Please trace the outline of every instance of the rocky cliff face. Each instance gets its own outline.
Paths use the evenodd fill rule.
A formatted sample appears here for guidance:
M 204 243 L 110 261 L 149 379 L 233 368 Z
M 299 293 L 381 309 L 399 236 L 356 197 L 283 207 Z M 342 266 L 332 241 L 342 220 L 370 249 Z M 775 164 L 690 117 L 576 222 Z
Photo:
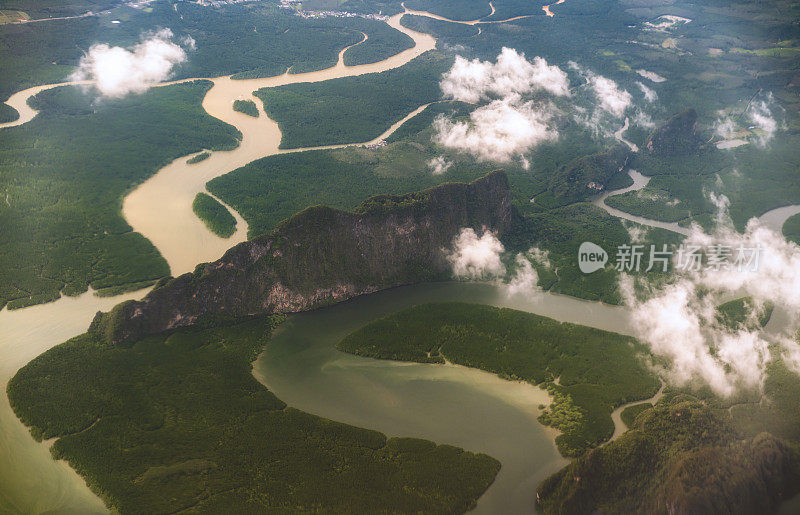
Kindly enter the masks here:
M 232 247 L 220 260 L 198 266 L 195 271 L 159 285 L 141 301 L 132 301 L 118 305 L 109 314 L 97 313 L 91 330 L 102 331 L 108 340 L 115 343 L 137 340 L 144 336 L 179 327 L 194 325 L 209 319 L 308 310 L 386 288 L 447 277 L 449 269 L 445 251 L 461 228 L 471 227 L 478 231 L 489 230 L 501 235 L 510 226 L 512 214 L 507 176 L 502 172 L 494 172 L 469 184 L 453 183 L 406 195 L 372 197 L 351 213 L 322 206 L 308 208 L 280 224 L 272 233 Z
M 649 138 L 646 148 L 651 154 L 664 157 L 668 157 L 692 154 L 698 150 L 701 141 L 696 134 L 698 114 L 692 107 L 673 116 L 663 125 L 655 129 Z

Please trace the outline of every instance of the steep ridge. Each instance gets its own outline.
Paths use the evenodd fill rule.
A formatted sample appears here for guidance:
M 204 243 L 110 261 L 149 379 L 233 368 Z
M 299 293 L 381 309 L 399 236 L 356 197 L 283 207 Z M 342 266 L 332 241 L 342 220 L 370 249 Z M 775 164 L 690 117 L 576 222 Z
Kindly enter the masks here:
M 449 183 L 419 192 L 399 196 L 383 195 L 370 198 L 353 212 L 318 206 L 309 208 L 284 221 L 271 233 L 233 247 L 219 261 L 198 265 L 196 270 L 159 285 L 142 300 L 120 304 L 107 314 L 98 313 L 90 329 L 103 332 L 108 341 L 116 343 L 137 340 L 144 336 L 175 328 L 198 324 L 211 317 L 232 317 L 307 310 L 387 288 L 445 277 L 449 268 L 445 250 L 462 227 L 502 234 L 510 226 L 512 213 L 508 180 L 504 172 L 493 172 L 469 184 Z

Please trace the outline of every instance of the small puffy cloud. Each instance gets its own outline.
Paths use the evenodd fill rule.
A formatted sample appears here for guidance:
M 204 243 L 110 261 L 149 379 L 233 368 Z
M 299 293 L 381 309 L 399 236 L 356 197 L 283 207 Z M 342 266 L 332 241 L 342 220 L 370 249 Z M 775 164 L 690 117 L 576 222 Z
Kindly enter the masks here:
M 767 143 L 771 140 L 778 127 L 778 123 L 772 112 L 773 97 L 770 92 L 766 98 L 752 102 L 748 111 L 748 115 L 751 122 L 760 131 L 757 143 L 760 147 L 765 147 Z
M 550 261 L 549 256 L 550 252 L 547 250 L 543 250 L 536 247 L 531 247 L 525 254 L 530 260 L 542 267 L 548 269 L 552 268 L 552 264 Z
M 522 158 L 524 153 L 540 143 L 557 139 L 558 131 L 549 125 L 555 111 L 551 106 L 535 105 L 532 101 L 522 102 L 515 98 L 494 101 L 473 111 L 470 115 L 469 121 L 454 121 L 441 115 L 434 120 L 434 141 L 444 147 L 469 154 L 481 161 L 509 162 L 516 157 Z
M 106 44 L 93 44 L 87 54 L 82 57 L 76 71 L 69 77 L 73 80 L 91 80 L 101 95 L 108 97 L 121 97 L 131 93 L 142 93 L 152 86 L 169 78 L 174 67 L 186 60 L 186 53 L 181 46 L 171 41 L 173 34 L 170 29 L 163 29 L 157 32 L 143 35 L 142 40 L 130 49 L 119 47 L 112 47 Z M 191 39 L 190 47 L 194 47 L 194 40 Z
M 181 45 L 188 49 L 193 51 L 196 50 L 196 40 L 192 37 L 188 35 L 186 35 L 180 39 Z
M 590 70 L 586 70 L 574 61 L 569 61 L 569 67 L 583 76 L 596 98 L 598 106 L 604 111 L 618 118 L 622 117 L 627 109 L 632 106 L 632 96 L 626 91 L 620 88 L 616 82 L 608 78 L 598 75 Z
M 633 107 L 632 94 L 620 88 L 616 82 L 584 68 L 574 61 L 569 61 L 569 67 L 580 75 L 585 81 L 588 88 L 588 96 L 585 101 L 585 105 L 577 105 L 573 106 L 572 118 L 578 123 L 586 127 L 599 136 L 606 137 L 615 137 L 615 129 L 619 127 L 619 121 L 628 112 L 633 115 L 634 123 L 641 125 L 650 123 L 649 117 L 638 109 L 628 111 Z
M 472 228 L 463 228 L 454 240 L 452 251 L 447 257 L 452 266 L 453 274 L 458 277 L 473 279 L 483 279 L 501 277 L 507 272 L 501 260 L 501 254 L 505 251 L 504 247 L 494 234 L 488 231 L 479 237 Z
M 725 117 L 717 121 L 715 125 L 715 134 L 719 136 L 724 139 L 728 139 L 732 137 L 738 130 L 736 123 L 729 117 Z
M 525 253 L 518 253 L 514 258 L 514 263 L 507 269 L 502 260 L 505 251 L 504 247 L 494 234 L 488 231 L 479 237 L 472 228 L 462 228 L 454 240 L 452 249 L 447 257 L 452 267 L 453 273 L 456 277 L 474 280 L 491 280 L 496 284 L 505 286 L 507 294 L 511 295 L 531 293 L 540 290 L 538 285 L 539 277 L 532 263 L 547 268 L 551 267 L 548 257 L 548 253 L 533 247 Z
M 667 80 L 665 78 L 653 72 L 642 69 L 638 69 L 640 70 L 636 70 L 637 74 L 653 82 L 659 83 Z
M 590 74 L 589 78 L 590 84 L 598 100 L 599 106 L 605 111 L 618 118 L 623 116 L 626 109 L 632 105 L 632 97 L 627 91 L 620 89 L 616 82 L 605 77 L 593 74 Z
M 445 159 L 444 156 L 437 156 L 427 162 L 427 165 L 433 175 L 439 175 L 444 173 L 451 167 L 453 163 Z
M 458 55 L 451 69 L 443 75 L 440 86 L 445 97 L 472 103 L 487 99 L 493 96 L 503 98 L 513 95 L 520 95 L 542 90 L 558 96 L 569 96 L 569 83 L 566 73 L 554 65 L 548 65 L 545 59 L 537 56 L 532 61 L 528 61 L 523 54 L 504 46 L 495 63 L 474 59 L 470 61 Z
M 510 295 L 523 294 L 538 290 L 538 285 L 539 277 L 528 258 L 527 258 L 520 252 L 515 258 L 515 267 L 514 274 L 511 279 L 507 284 L 507 293 Z
M 653 121 L 650 116 L 638 108 L 631 119 L 633 124 L 641 127 L 650 129 L 654 128 L 656 124 Z
M 642 92 L 646 101 L 651 103 L 657 100 L 658 96 L 656 92 L 641 82 L 637 81 L 636 84 Z

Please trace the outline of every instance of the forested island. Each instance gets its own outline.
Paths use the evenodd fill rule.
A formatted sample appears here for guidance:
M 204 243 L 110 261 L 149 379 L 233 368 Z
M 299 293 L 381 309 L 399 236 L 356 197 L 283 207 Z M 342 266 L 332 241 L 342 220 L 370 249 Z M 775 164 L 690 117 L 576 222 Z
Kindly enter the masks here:
M 193 202 L 192 207 L 195 213 L 206 225 L 213 233 L 223 238 L 227 238 L 234 234 L 236 227 L 236 220 L 225 207 L 214 198 L 202 192 L 197 194 Z
M 529 313 L 474 304 L 446 303 L 421 305 L 375 321 L 344 338 L 336 347 L 341 350 L 365 357 L 435 363 L 449 362 L 490 371 L 510 380 L 522 380 L 547 389 L 553 397 L 552 405 L 545 408 L 539 418 L 540 422 L 558 429 L 561 433 L 556 439 L 559 450 L 564 456 L 579 456 L 610 438 L 615 429 L 610 415 L 614 408 L 628 402 L 648 398 L 658 391 L 660 382 L 647 368 L 648 353 L 645 346 L 631 338 L 587 327 L 564 323 Z
M 493 480 L 501 465 L 491 457 L 419 439 L 396 438 L 320 418 L 288 407 L 251 376 L 251 365 L 282 317 L 256 317 L 234 323 L 210 323 L 198 328 L 175 331 L 122 345 L 108 345 L 96 328 L 51 350 L 24 367 L 7 386 L 12 408 L 38 438 L 57 438 L 52 447 L 54 457 L 68 461 L 111 508 L 124 512 L 170 512 L 175 510 L 256 512 L 332 510 L 342 512 L 467 512 Z

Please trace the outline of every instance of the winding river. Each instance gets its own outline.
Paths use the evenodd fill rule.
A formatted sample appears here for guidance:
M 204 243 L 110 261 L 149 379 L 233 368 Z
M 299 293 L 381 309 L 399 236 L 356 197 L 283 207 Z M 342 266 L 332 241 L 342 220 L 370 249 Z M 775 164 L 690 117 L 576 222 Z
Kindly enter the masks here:
M 417 436 L 494 455 L 504 465 L 495 482 L 478 503 L 478 512 L 531 512 L 537 482 L 564 464 L 553 444 L 554 432 L 536 423 L 540 404 L 548 403 L 547 393 L 526 383 L 505 381 L 490 373 L 459 366 L 415 364 L 367 359 L 339 353 L 332 347 L 338 339 L 372 319 L 421 302 L 463 300 L 519 309 L 563 320 L 631 335 L 627 309 L 543 292 L 511 295 L 503 286 L 471 283 L 445 283 L 399 288 L 356 299 L 332 307 L 291 317 L 281 328 L 254 365 L 254 375 L 288 404 L 312 413 L 394 435 Z M 379 63 L 349 67 L 343 65 L 343 49 L 335 66 L 321 71 L 241 81 L 225 77 L 215 78 L 202 106 L 211 115 L 237 127 L 244 137 L 236 150 L 212 152 L 210 158 L 190 166 L 185 155 L 166 166 L 124 198 L 123 213 L 128 222 L 156 246 L 169 263 L 173 276 L 192 270 L 197 263 L 216 259 L 229 247 L 246 239 L 247 225 L 234 210 L 238 232 L 227 240 L 213 235 L 191 212 L 191 203 L 197 192 L 205 191 L 206 182 L 255 160 L 270 155 L 309 149 L 278 150 L 281 134 L 277 124 L 268 118 L 252 92 L 257 89 L 301 82 L 312 82 L 393 69 L 436 47 L 434 37 L 402 27 L 399 13 L 386 23 L 413 38 L 415 46 Z M 107 509 L 71 468 L 51 458 L 47 445 L 36 443 L 14 415 L 4 394 L 0 402 L 0 513 L 104 513 Z M 111 298 L 98 298 L 91 291 L 77 297 L 15 311 L 0 310 L 0 384 L 3 388 L 21 366 L 50 348 L 85 330 L 94 314 L 127 299 L 143 297 L 145 290 Z M 66 84 L 33 87 L 12 96 L 8 101 L 20 114 L 18 121 L 0 124 L 0 128 L 21 125 L 37 115 L 26 100 L 41 91 Z M 634 187 L 604 194 L 594 202 L 616 216 L 660 228 L 662 224 L 611 210 L 603 201 L 610 195 L 644 187 L 648 179 L 631 171 Z M 260 114 L 257 119 L 231 110 L 235 99 L 255 100 Z M 384 138 L 425 108 L 424 104 L 387 129 L 376 141 Z M 780 218 L 792 210 L 769 215 L 770 223 L 783 225 Z M 508 21 L 512 20 L 457 22 L 471 25 Z M 442 18 L 420 10 L 405 13 Z M 680 232 L 686 229 L 663 227 Z

